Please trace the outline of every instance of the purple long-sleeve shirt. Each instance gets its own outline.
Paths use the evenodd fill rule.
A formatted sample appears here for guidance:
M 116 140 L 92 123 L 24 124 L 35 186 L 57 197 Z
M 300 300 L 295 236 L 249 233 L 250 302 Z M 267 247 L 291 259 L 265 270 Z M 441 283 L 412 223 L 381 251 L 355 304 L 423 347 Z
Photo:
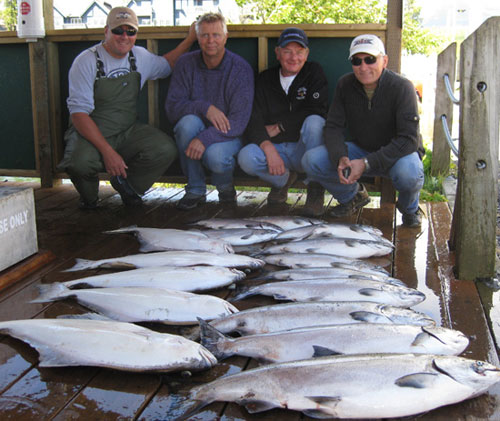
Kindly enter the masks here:
M 254 93 L 254 80 L 253 71 L 249 64 L 240 56 L 226 49 L 222 62 L 217 68 L 208 69 L 202 59 L 201 52 L 197 51 L 187 53 L 181 56 L 176 64 L 169 87 L 165 107 L 168 119 L 175 124 L 184 116 L 191 114 L 196 115 L 204 121 L 207 128 L 197 136 L 206 147 L 214 143 L 227 141 L 242 136 L 250 117 Z M 205 116 L 210 105 L 214 105 L 225 114 L 229 121 L 231 129 L 226 134 L 216 129 Z

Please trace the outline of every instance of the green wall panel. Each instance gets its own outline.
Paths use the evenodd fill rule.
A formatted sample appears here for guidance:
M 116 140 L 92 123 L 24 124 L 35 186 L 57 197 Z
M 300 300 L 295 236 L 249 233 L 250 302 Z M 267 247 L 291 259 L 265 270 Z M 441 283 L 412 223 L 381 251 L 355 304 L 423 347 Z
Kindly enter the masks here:
M 15 169 L 32 170 L 36 169 L 31 93 L 31 87 L 29 61 L 29 46 L 25 43 L 19 44 L 0 44 L 0 52 L 0 92 L 2 92 L 2 101 L 0 101 L 0 168 L 7 169 Z

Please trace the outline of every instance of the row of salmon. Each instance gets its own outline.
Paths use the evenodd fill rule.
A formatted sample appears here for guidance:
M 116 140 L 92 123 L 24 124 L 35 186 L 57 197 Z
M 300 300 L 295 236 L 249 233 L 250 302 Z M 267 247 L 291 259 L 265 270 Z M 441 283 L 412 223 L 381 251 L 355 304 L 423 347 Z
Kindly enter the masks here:
M 136 234 L 143 250 L 151 253 L 95 261 L 79 260 L 71 270 L 105 267 L 131 269 L 126 271 L 88 277 L 62 283 L 43 286 L 37 303 L 73 298 L 97 313 L 72 319 L 23 320 L 0 323 L 0 331 L 28 342 L 40 352 L 40 366 L 91 365 L 134 371 L 169 371 L 205 369 L 232 355 L 245 355 L 271 365 L 221 378 L 192 390 L 179 412 L 187 416 L 216 400 L 234 401 L 246 406 L 251 413 L 279 407 L 299 410 L 312 417 L 368 418 L 405 416 L 462 400 L 483 392 L 499 379 L 498 369 L 488 364 L 456 357 L 468 347 L 468 340 L 461 332 L 436 326 L 434 320 L 409 308 L 426 298 L 423 294 L 390 277 L 384 269 L 360 258 L 387 255 L 393 247 L 375 228 L 359 225 L 328 224 L 305 218 L 264 217 L 259 220 L 200 220 L 203 231 L 166 230 L 131 227 L 110 232 Z M 241 311 L 225 300 L 200 292 L 242 282 L 246 276 L 244 271 L 261 268 L 266 263 L 287 267 L 261 277 L 262 284 L 238 289 L 235 301 L 258 293 L 291 302 Z M 129 322 L 151 321 L 178 325 L 200 323 L 201 344 L 177 335 L 158 333 Z M 179 244 L 192 249 L 178 251 Z M 235 249 L 255 256 L 234 253 Z

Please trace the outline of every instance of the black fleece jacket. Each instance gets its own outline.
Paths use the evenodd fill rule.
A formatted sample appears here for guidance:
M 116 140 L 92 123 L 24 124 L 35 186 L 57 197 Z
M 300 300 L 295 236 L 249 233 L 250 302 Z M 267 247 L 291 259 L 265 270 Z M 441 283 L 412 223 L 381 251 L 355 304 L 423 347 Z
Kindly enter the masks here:
M 259 145 L 265 140 L 269 140 L 274 143 L 295 142 L 299 140 L 301 127 L 306 117 L 315 114 L 325 118 L 328 110 L 328 82 L 320 65 L 315 62 L 306 62 L 291 84 L 288 95 L 284 91 L 280 82 L 280 66 L 273 67 L 260 73 L 256 82 L 256 89 L 251 117 L 245 133 L 245 139 L 247 143 L 255 143 Z M 284 131 L 270 140 L 264 125 L 280 123 Z
M 367 159 L 371 168 L 378 170 L 387 171 L 400 158 L 418 150 L 421 158 L 424 153 L 421 137 L 419 131 L 419 119 L 416 92 L 412 83 L 403 77 L 384 68 L 377 87 L 371 100 L 367 97 L 362 84 L 358 81 L 353 73 L 346 74 L 340 78 L 336 87 L 333 101 L 329 110 L 324 132 L 325 143 L 332 163 L 337 166 L 340 158 L 347 155 L 347 147 L 344 141 L 351 141 L 369 152 Z

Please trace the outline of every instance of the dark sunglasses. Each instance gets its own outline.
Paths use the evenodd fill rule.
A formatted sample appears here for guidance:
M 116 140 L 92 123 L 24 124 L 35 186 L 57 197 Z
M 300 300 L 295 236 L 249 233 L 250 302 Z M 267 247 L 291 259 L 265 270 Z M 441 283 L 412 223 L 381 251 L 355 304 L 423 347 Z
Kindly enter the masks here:
M 361 65 L 363 61 L 368 65 L 374 64 L 377 61 L 378 57 L 369 55 L 363 58 L 356 57 L 352 57 L 350 60 L 352 65 L 355 66 L 359 66 Z
M 127 36 L 131 37 L 136 35 L 137 34 L 137 30 L 135 29 L 124 29 L 121 27 L 117 27 L 113 29 L 112 28 L 111 32 L 116 35 L 121 35 L 125 32 Z

